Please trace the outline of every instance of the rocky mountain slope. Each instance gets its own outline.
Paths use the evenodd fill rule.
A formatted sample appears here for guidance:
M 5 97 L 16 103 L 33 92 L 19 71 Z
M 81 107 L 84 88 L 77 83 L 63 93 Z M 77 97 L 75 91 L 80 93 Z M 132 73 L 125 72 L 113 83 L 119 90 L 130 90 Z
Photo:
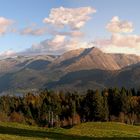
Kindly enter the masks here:
M 66 53 L 59 57 L 54 61 L 52 63 L 50 66 L 50 69 L 62 69 L 63 67 L 63 71 L 69 72 L 74 71 L 92 69 L 110 70 L 118 70 L 132 64 L 134 64 L 140 61 L 140 56 L 133 55 L 119 54 L 108 54 L 103 52 L 97 48 L 93 48 L 95 47 L 91 48 L 85 49 L 74 50 Z

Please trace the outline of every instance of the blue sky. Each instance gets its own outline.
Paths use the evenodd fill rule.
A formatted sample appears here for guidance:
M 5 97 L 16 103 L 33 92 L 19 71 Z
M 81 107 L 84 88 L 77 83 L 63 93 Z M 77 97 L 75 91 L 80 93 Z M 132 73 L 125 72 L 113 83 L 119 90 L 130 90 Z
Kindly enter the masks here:
M 34 35 L 26 34 L 23 35 L 18 32 L 20 32 L 25 28 L 30 27 L 34 24 L 35 24 L 34 28 L 41 28 L 45 27 L 50 29 L 51 31 L 52 26 L 50 27 L 49 25 L 42 22 L 44 18 L 48 18 L 51 10 L 53 8 L 61 8 L 59 7 L 70 8 L 90 7 L 95 8 L 97 12 L 90 15 L 91 19 L 87 21 L 86 21 L 85 25 L 80 28 L 80 31 L 84 33 L 85 34 L 83 38 L 80 40 L 83 40 L 87 42 L 93 41 L 97 39 L 109 39 L 112 35 L 113 37 L 114 33 L 110 32 L 105 28 L 106 26 L 114 16 L 118 16 L 120 21 L 122 20 L 132 22 L 133 24 L 134 31 L 128 33 L 133 39 L 133 35 L 137 35 L 139 40 L 140 28 L 140 22 L 139 17 L 140 9 L 139 4 L 140 6 L 140 1 L 138 0 L 0 0 L 0 17 L 3 17 L 14 21 L 14 23 L 11 28 L 17 30 L 14 32 L 7 32 L 3 35 L 0 36 L 0 52 L 11 50 L 15 51 L 15 52 L 27 50 L 28 52 L 28 48 L 32 47 L 33 44 L 39 44 L 43 41 L 54 37 L 48 33 L 48 32 L 42 35 L 37 35 L 39 36 Z M 63 33 L 65 30 L 65 28 L 63 28 Z M 122 32 L 119 34 L 121 35 L 124 33 Z M 125 34 L 126 38 L 128 37 Z

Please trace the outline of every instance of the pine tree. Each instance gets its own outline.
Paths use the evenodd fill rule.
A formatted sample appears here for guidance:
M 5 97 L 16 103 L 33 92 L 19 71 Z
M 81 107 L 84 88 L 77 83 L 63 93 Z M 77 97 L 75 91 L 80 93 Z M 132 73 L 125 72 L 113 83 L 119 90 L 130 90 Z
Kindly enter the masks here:
M 97 89 L 94 94 L 93 100 L 93 104 L 94 110 L 93 109 L 94 115 L 94 120 L 97 121 L 103 121 L 104 119 L 104 111 L 103 102 L 103 98 Z
M 108 99 L 108 91 L 106 90 L 104 91 L 103 92 L 103 109 L 104 117 L 104 121 L 108 121 L 109 119 L 109 112 Z
M 121 90 L 120 95 L 121 95 L 120 99 L 121 105 L 121 112 L 124 112 L 126 114 L 128 112 L 129 106 L 127 93 L 126 89 L 123 87 Z

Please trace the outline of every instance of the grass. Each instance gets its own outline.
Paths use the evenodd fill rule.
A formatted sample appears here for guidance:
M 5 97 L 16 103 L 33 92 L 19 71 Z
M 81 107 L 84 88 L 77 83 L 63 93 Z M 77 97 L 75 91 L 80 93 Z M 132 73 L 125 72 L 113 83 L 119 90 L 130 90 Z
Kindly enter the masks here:
M 134 126 L 118 123 L 111 123 L 113 122 L 107 123 L 103 123 L 98 122 L 94 123 L 85 123 L 78 125 L 74 126 L 74 127 L 69 129 L 57 128 L 53 128 L 47 129 L 49 128 L 43 128 L 32 126 L 25 125 L 16 123 L 4 123 L 0 122 L 0 140 L 109 140 L 107 139 L 120 140 L 129 139 L 131 140 L 140 139 L 140 126 Z

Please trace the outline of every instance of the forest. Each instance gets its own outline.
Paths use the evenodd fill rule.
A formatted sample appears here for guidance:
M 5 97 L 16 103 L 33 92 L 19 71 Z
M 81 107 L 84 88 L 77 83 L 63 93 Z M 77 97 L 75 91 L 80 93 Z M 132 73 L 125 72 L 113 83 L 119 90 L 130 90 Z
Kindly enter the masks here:
M 37 125 L 43 127 L 71 127 L 74 125 L 86 122 L 110 122 L 108 121 L 119 122 L 133 125 L 135 124 L 139 124 L 140 120 L 140 92 L 133 89 L 125 89 L 123 86 L 121 89 L 115 88 L 111 88 L 105 89 L 101 91 L 99 90 L 87 90 L 86 94 L 82 94 L 75 92 L 66 92 L 68 93 L 60 92 L 56 92 L 47 90 L 43 90 L 37 94 L 29 93 L 23 96 L 0 96 L 0 121 L 5 122 L 15 122 L 27 124 L 32 125 Z

